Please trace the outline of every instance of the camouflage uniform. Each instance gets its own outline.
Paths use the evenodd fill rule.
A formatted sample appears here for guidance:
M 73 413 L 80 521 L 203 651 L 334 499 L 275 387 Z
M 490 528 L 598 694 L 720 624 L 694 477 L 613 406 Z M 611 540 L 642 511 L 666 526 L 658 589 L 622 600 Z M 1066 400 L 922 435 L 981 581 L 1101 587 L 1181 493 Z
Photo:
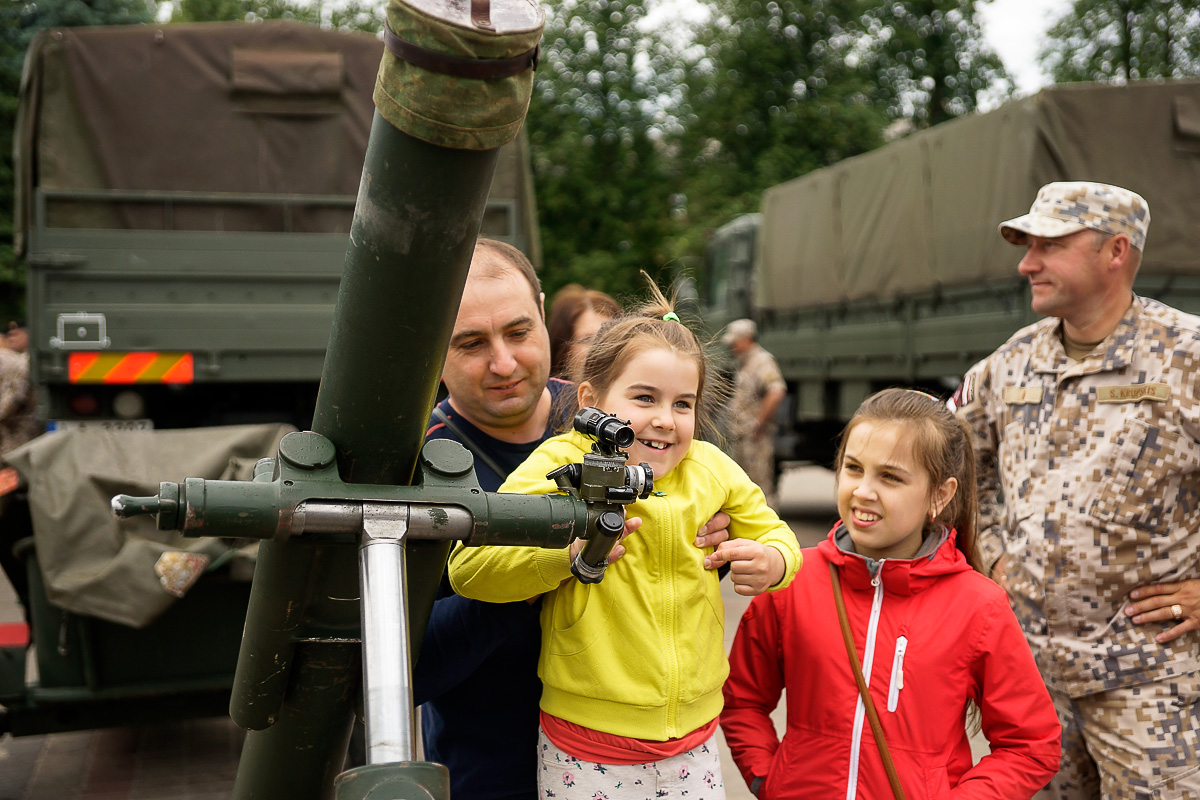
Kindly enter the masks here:
M 27 353 L 19 353 L 10 349 L 0 347 L 0 457 L 33 438 L 39 433 L 36 421 L 32 388 L 28 376 L 29 358 Z
M 1153 637 L 1175 623 L 1133 624 L 1124 612 L 1133 587 L 1200 576 L 1200 319 L 1136 296 L 1115 330 L 1091 353 L 1078 362 L 1068 359 L 1059 336 L 1061 321 L 1052 317 L 1025 328 L 968 374 L 955 402 L 974 433 L 980 468 L 980 542 L 988 569 L 1006 552 L 1010 599 L 1065 724 L 1063 769 L 1041 798 L 1100 797 L 1093 760 L 1102 768 L 1104 797 L 1200 796 L 1200 770 L 1195 713 L 1200 667 L 1200 638 L 1194 631 L 1161 645 Z M 1078 724 L 1091 724 L 1086 748 Z
M 734 447 L 733 457 L 755 484 L 761 487 L 769 504 L 774 506 L 774 440 L 777 427 L 773 420 L 768 423 L 759 437 L 753 436 L 764 397 L 772 390 L 786 387 L 776 359 L 756 342 L 740 361 L 735 378 L 733 398 L 731 405 L 731 425 L 730 438 Z

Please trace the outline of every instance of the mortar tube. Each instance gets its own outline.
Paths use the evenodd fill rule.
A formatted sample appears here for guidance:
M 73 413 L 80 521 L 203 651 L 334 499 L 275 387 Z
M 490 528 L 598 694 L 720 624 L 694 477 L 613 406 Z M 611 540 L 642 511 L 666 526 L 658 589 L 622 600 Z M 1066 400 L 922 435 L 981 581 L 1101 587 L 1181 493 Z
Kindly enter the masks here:
M 407 484 L 411 481 L 456 314 L 496 162 L 497 151 L 456 151 L 423 142 L 398 130 L 375 113 L 313 426 L 336 445 L 340 475 L 345 482 Z M 235 798 L 304 800 L 328 797 L 345 757 L 344 741 L 322 736 L 296 759 L 296 747 L 310 732 L 305 711 L 287 708 L 305 697 L 321 709 L 331 730 L 351 725 L 353 702 L 327 703 L 293 689 L 324 680 L 322 675 L 293 667 L 311 661 L 295 657 L 307 645 L 282 649 L 275 634 L 278 605 L 270 612 L 265 598 L 248 615 L 238 674 L 244 712 L 248 672 L 240 664 L 279 661 L 268 688 L 286 687 L 287 700 L 271 727 L 249 733 L 236 784 Z M 354 547 L 309 548 L 290 542 L 269 544 L 268 563 L 260 562 L 254 581 L 278 564 L 287 571 L 276 583 L 277 603 L 290 603 L 303 590 L 301 614 L 327 629 L 344 629 L 347 639 L 360 637 L 358 554 Z M 451 543 L 415 542 L 407 549 L 412 651 L 415 659 Z M 299 795 L 280 792 L 279 775 L 287 772 L 292 786 L 305 787 Z M 324 559 L 317 576 L 316 551 Z

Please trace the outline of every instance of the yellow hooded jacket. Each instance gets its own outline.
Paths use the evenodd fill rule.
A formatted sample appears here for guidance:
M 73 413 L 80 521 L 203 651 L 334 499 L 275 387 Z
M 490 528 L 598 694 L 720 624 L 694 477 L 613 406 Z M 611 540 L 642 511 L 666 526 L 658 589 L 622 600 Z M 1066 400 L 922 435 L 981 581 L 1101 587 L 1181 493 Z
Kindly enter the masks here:
M 626 555 L 608 567 L 602 583 L 586 586 L 571 577 L 569 551 L 521 547 L 458 547 L 451 556 L 449 572 L 453 590 L 466 597 L 493 602 L 512 602 L 545 594 L 541 614 L 542 640 L 538 671 L 544 685 L 540 708 L 550 714 L 588 728 L 627 737 L 661 741 L 681 737 L 717 718 L 722 708 L 722 687 L 729 670 L 724 648 L 724 610 L 716 572 L 703 569 L 704 551 L 693 544 L 700 527 L 721 509 L 731 516 L 730 537 L 754 539 L 779 550 L 786 563 L 784 577 L 771 591 L 784 588 L 801 568 L 802 556 L 794 534 L 766 504 L 762 492 L 733 460 L 708 442 L 694 441 L 681 462 L 666 477 L 655 477 L 655 494 L 628 506 L 628 516 L 642 518 L 642 526 L 625 540 Z M 590 440 L 573 431 L 547 440 L 501 485 L 500 492 L 532 494 L 557 491 L 545 474 L 590 452 Z

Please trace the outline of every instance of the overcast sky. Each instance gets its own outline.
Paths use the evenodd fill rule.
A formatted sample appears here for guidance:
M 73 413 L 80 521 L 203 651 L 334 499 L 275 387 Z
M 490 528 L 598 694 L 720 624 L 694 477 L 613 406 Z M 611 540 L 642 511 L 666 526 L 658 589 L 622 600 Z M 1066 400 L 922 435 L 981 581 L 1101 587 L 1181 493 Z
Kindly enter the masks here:
M 1035 91 L 1049 82 L 1036 64 L 1036 57 L 1042 46 L 1044 33 L 1056 19 L 1060 18 L 1070 6 L 1072 0 L 992 0 L 992 2 L 979 4 L 980 23 L 986 39 L 998 54 L 1013 77 L 1019 91 L 1025 94 Z
M 1029 94 L 1047 84 L 1048 80 L 1036 64 L 1036 57 L 1041 47 L 1044 33 L 1071 5 L 1071 0 L 977 0 L 981 26 L 987 40 L 998 54 L 1013 77 L 1019 92 Z M 696 0 L 654 0 L 649 4 L 648 27 L 660 29 L 678 21 L 691 22 L 703 19 L 705 11 Z M 158 18 L 164 20 L 170 16 L 173 0 L 158 0 Z
M 981 24 L 985 37 L 1002 60 L 1022 94 L 1032 93 L 1049 82 L 1036 64 L 1036 57 L 1042 44 L 1044 32 L 1069 8 L 1072 0 L 992 0 L 977 3 Z M 651 4 L 648 19 L 648 27 L 670 26 L 675 21 L 693 22 L 704 18 L 705 10 L 694 0 L 658 0 Z

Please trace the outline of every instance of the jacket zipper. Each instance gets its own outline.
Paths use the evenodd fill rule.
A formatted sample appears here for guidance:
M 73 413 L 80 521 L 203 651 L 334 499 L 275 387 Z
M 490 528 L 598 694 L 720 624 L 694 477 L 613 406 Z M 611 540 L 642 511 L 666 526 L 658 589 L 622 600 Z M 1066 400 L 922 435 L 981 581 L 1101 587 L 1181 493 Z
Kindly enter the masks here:
M 879 560 L 876 574 L 872 577 L 871 584 L 874 588 L 874 593 L 863 658 L 862 668 L 865 681 L 869 688 L 878 624 L 883 598 L 883 589 L 880 575 L 884 566 L 884 560 Z M 859 763 L 865 714 L 865 706 L 860 695 L 857 700 L 852 732 L 851 749 L 846 798 L 852 800 L 856 798 Z
M 675 629 L 676 624 L 675 607 L 675 579 L 674 570 L 666 569 L 666 581 L 664 618 L 667 634 L 667 696 L 666 735 L 671 738 L 677 738 L 683 734 L 678 731 L 678 702 L 680 679 L 679 660 Z M 657 516 L 665 521 L 669 521 L 670 529 L 662 532 L 663 565 L 674 564 L 675 537 L 676 518 L 669 512 L 669 501 L 663 497 L 655 497 L 656 504 L 665 506 Z
M 888 704 L 888 712 L 895 712 L 898 704 L 899 693 L 903 686 L 903 663 L 908 641 L 906 637 L 902 636 L 897 638 L 894 659 L 889 687 Z

